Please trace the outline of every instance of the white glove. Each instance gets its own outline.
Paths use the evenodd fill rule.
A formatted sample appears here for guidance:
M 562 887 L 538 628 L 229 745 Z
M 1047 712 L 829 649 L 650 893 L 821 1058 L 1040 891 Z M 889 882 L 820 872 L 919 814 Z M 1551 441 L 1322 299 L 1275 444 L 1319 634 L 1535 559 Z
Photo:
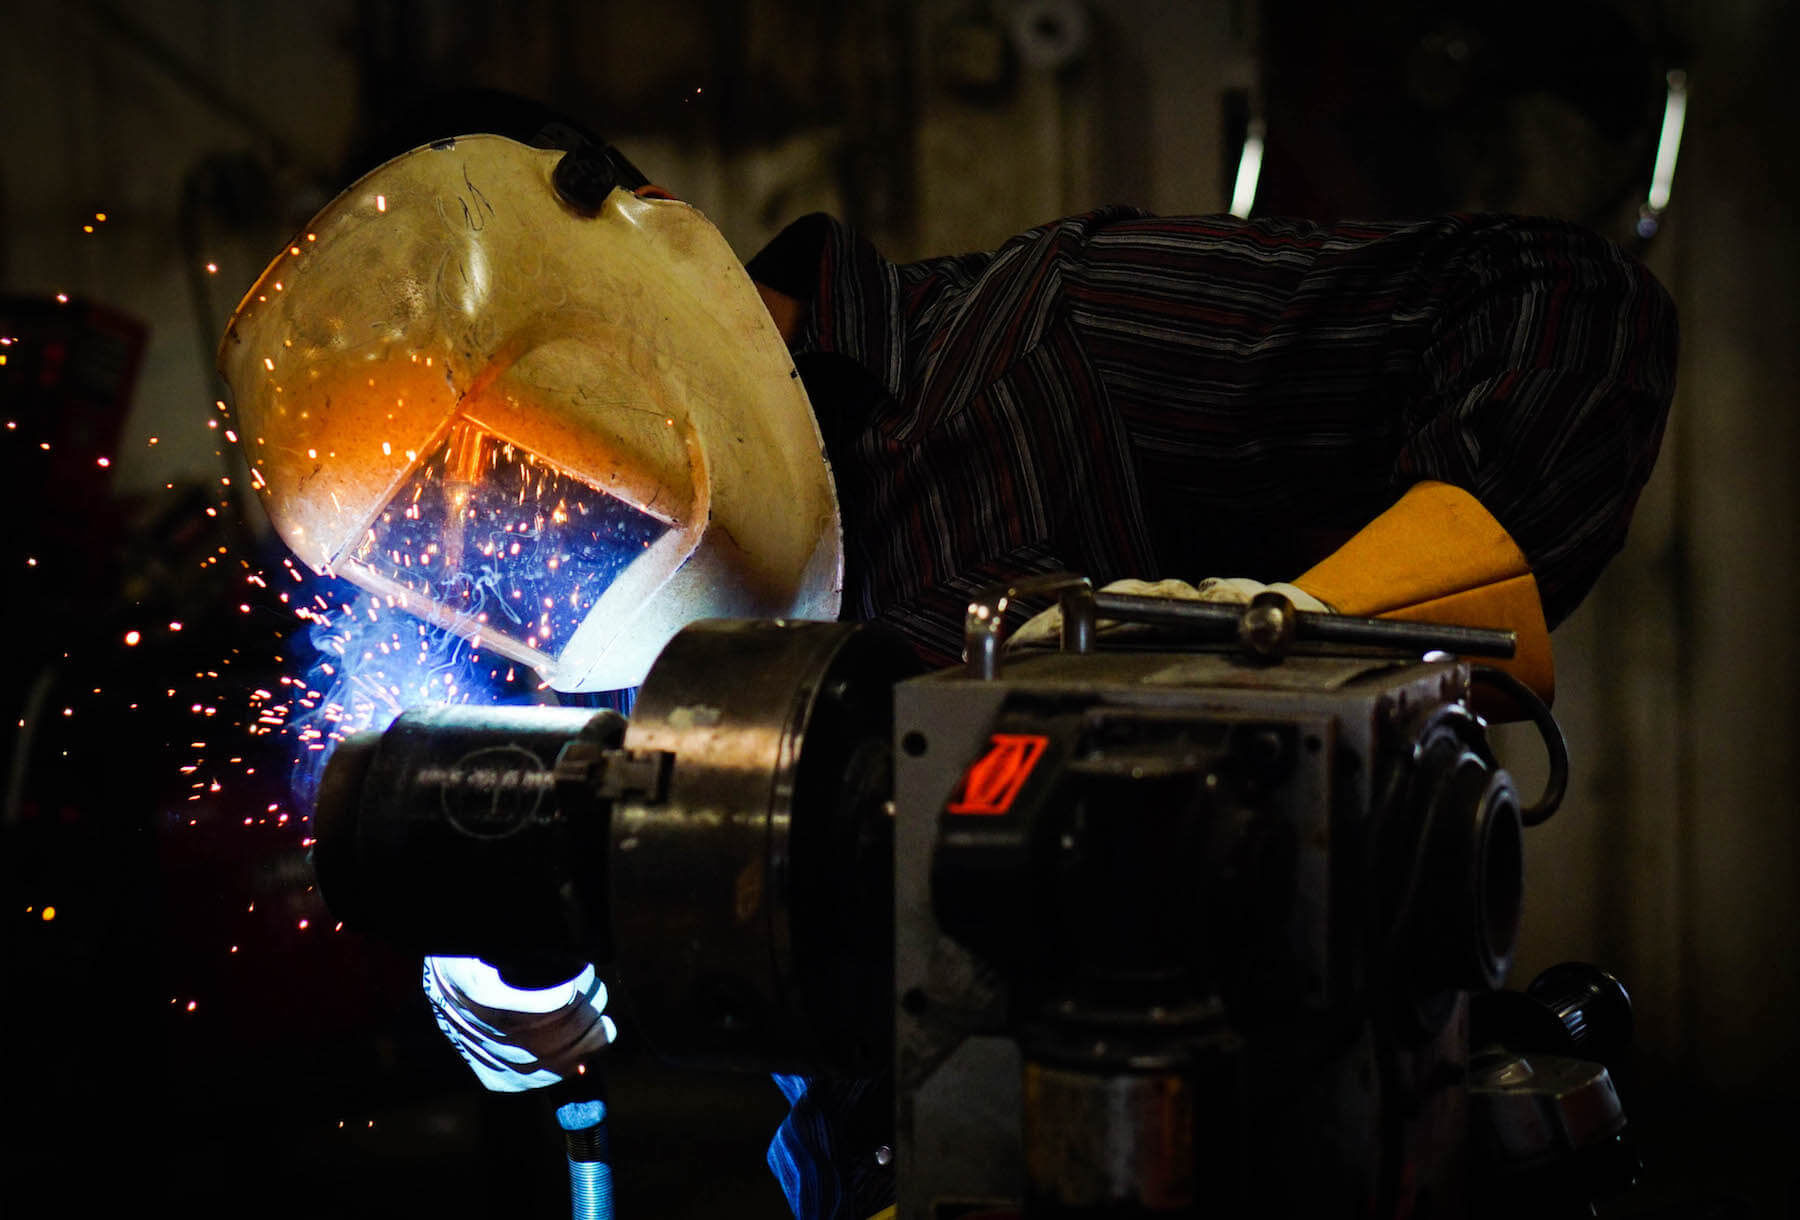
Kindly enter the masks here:
M 569 982 L 541 990 L 518 989 L 505 983 L 492 965 L 472 957 L 427 957 L 424 962 L 423 987 L 441 1029 L 490 1092 L 513 1093 L 553 1085 L 575 1070 L 579 1061 L 603 1049 L 617 1037 L 614 1021 L 601 1014 L 608 995 L 592 964 Z
M 1266 590 L 1281 593 L 1289 599 L 1297 610 L 1320 613 L 1332 613 L 1330 606 L 1295 586 L 1284 582 L 1266 584 L 1247 578 L 1208 578 L 1195 585 L 1172 579 L 1150 582 L 1132 579 L 1118 580 L 1102 587 L 1101 592 L 1246 605 L 1258 594 Z M 1009 638 L 1007 646 L 1046 644 L 1060 640 L 1062 617 L 1059 604 L 1034 616 Z M 1098 633 L 1132 625 L 1102 618 L 1095 623 Z

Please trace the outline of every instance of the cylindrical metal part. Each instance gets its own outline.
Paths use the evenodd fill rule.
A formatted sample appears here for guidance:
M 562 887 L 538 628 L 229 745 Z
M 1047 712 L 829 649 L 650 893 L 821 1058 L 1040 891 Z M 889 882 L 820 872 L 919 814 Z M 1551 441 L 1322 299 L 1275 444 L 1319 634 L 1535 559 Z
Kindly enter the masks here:
M 555 785 L 555 764 L 564 747 L 585 734 L 615 743 L 625 721 L 614 712 L 587 709 L 438 707 L 408 711 L 381 735 L 361 734 L 342 744 L 328 766 L 318 798 L 313 857 L 323 898 L 345 925 L 418 953 L 516 959 L 523 953 L 565 952 L 578 957 L 600 956 L 606 942 L 604 813 L 565 808 Z
M 563 1134 L 570 1176 L 572 1220 L 611 1220 L 613 1213 L 610 1139 L 605 1120 L 606 1110 L 603 1101 L 570 1102 L 557 1110 L 556 1117 Z
M 648 1035 L 665 1055 L 693 1062 L 782 1072 L 824 1067 L 884 1069 L 891 1008 L 892 897 L 891 830 L 885 807 L 891 792 L 892 686 L 920 668 L 908 649 L 884 632 L 833 623 L 715 621 L 691 625 L 668 645 L 645 680 L 625 742 L 627 749 L 672 754 L 667 790 L 657 799 L 627 797 L 613 809 L 612 896 L 620 984 Z
M 1530 984 L 1525 993 L 1552 1014 L 1566 1035 L 1569 1050 L 1574 1056 L 1611 1064 L 1631 1050 L 1634 1020 L 1630 997 L 1623 983 L 1610 972 L 1589 963 L 1565 962 L 1545 969 Z
M 1195 1204 L 1197 1191 L 1194 1130 L 1195 1100 L 1190 1082 L 1180 1071 L 1090 1071 L 1032 1061 L 1025 1064 L 1023 1116 L 1029 1216 L 1187 1214 Z
M 1297 635 L 1297 614 L 1291 602 L 1283 595 L 1274 591 L 1266 591 L 1256 595 L 1242 612 L 1237 625 L 1237 639 L 1241 648 L 1252 655 L 1267 659 L 1278 660 L 1286 655 Z
M 1502 987 L 1511 964 L 1522 907 L 1523 844 L 1517 797 L 1508 774 L 1465 748 L 1450 759 L 1432 793 L 1426 819 L 1415 921 L 1421 970 L 1437 985 L 1480 992 Z
M 989 682 L 999 675 L 1001 638 L 1007 611 L 1019 597 L 1057 595 L 1062 616 L 1060 645 L 1064 651 L 1084 653 L 1092 650 L 1095 634 L 1095 595 L 1088 577 L 1062 572 L 1029 577 L 1010 584 L 997 585 L 980 591 L 966 608 L 964 658 L 968 675 Z
M 1067 1000 L 1048 1005 L 1042 1021 L 1023 1032 L 1022 1130 L 1026 1176 L 1026 1214 L 1033 1219 L 1193 1215 L 1202 1198 L 1221 1215 L 1236 1215 L 1242 1202 L 1243 1128 L 1246 1105 L 1240 1041 L 1228 1031 L 1220 1002 L 1215 998 L 1159 1007 L 1114 1009 Z
M 568 1162 L 571 1188 L 571 1213 L 574 1220 L 613 1220 L 613 1208 L 612 1167 L 608 1161 L 580 1161 L 571 1157 Z
M 1439 650 L 1466 656 L 1512 657 L 1516 650 L 1516 636 L 1512 631 L 1298 611 L 1287 614 L 1291 620 L 1293 641 L 1392 647 L 1416 653 Z M 1094 612 L 1103 618 L 1191 629 L 1198 640 L 1237 640 L 1247 609 L 1240 605 L 1103 592 L 1094 593 Z
M 1459 703 L 1431 708 L 1406 731 L 1413 741 L 1392 779 L 1394 783 L 1372 837 L 1376 918 L 1383 942 L 1382 969 L 1391 972 L 1396 1015 L 1410 1038 L 1432 1037 L 1453 1013 L 1455 997 L 1462 992 L 1487 993 L 1503 985 L 1511 967 L 1523 904 L 1523 844 L 1519 800 L 1509 773 L 1498 766 L 1487 743 L 1483 723 Z
M 1428 827 L 1420 889 L 1423 966 L 1445 985 L 1478 992 L 1502 987 L 1510 967 L 1522 906 L 1522 841 L 1517 798 L 1506 771 L 1494 769 L 1473 754 L 1463 754 L 1448 775 Z

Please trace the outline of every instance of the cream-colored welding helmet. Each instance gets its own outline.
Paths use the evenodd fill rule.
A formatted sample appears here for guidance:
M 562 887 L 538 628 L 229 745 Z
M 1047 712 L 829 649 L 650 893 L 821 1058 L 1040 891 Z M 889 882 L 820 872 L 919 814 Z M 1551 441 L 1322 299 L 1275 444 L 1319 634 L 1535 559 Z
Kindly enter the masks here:
M 637 685 L 667 639 L 701 617 L 837 617 L 843 556 L 838 506 L 817 423 L 782 340 L 743 267 L 716 229 L 690 204 L 612 189 L 585 215 L 560 198 L 551 176 L 563 154 L 481 134 L 416 149 L 369 173 L 322 211 L 250 290 L 233 317 L 219 353 L 242 444 L 272 523 L 296 555 L 535 670 L 560 691 L 608 690 Z

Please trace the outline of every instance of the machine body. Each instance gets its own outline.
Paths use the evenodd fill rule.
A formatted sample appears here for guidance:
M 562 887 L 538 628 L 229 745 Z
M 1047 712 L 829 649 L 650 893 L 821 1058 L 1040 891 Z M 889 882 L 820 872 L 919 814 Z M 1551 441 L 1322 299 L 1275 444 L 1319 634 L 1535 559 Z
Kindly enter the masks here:
M 948 1202 L 997 1206 L 1025 1195 L 1033 1214 L 1181 1213 L 1206 1203 L 1289 1214 L 1400 1214 L 1427 1198 L 1431 1214 L 1463 1215 L 1467 990 L 1498 986 L 1509 964 L 1520 899 L 1519 802 L 1466 709 L 1468 667 L 1376 657 L 1292 656 L 1276 667 L 1216 652 L 1040 655 L 977 685 L 956 671 L 915 680 L 896 691 L 896 966 L 900 1216 L 927 1218 Z
M 1305 643 L 1306 629 L 1267 604 L 1233 618 L 1229 644 L 1195 643 L 1185 616 L 1154 607 L 1148 633 L 1095 650 L 1091 598 L 1081 581 L 1065 599 L 1064 649 L 1004 657 L 981 644 L 1006 595 L 971 608 L 971 666 L 921 676 L 906 650 L 877 630 L 830 623 L 708 621 L 678 634 L 648 675 L 633 717 L 549 709 L 408 712 L 383 736 L 352 739 L 334 760 L 319 810 L 319 875 L 326 898 L 363 928 L 422 951 L 609 961 L 647 1036 L 674 1061 L 784 1072 L 893 1074 L 900 1220 L 1018 1209 L 1035 1216 L 1192 1214 L 1203 1206 L 1281 1214 L 1468 1215 L 1468 996 L 1501 986 L 1510 962 L 1521 897 L 1521 804 L 1468 705 L 1473 669 L 1451 658 L 1421 660 L 1419 638 Z

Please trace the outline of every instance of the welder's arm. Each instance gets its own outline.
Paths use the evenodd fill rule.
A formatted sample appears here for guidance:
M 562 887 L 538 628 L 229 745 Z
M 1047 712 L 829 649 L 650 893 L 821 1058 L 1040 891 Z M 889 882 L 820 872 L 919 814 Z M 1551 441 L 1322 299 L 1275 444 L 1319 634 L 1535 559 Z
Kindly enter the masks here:
M 1508 671 L 1549 703 L 1554 695 L 1554 670 L 1549 635 L 1537 583 L 1520 547 L 1472 494 L 1449 484 L 1429 481 L 1416 484 L 1394 505 L 1322 561 L 1292 583 L 1341 614 L 1508 629 L 1517 633 L 1517 651 L 1511 661 L 1483 661 Z
M 575 978 L 547 989 L 528 990 L 508 985 L 494 967 L 479 959 L 464 957 L 426 957 L 422 982 L 438 1024 L 487 1089 L 497 1092 L 521 1092 L 553 1085 L 576 1072 L 581 1061 L 606 1047 L 617 1036 L 614 1022 L 603 1014 L 608 992 L 590 964 Z

